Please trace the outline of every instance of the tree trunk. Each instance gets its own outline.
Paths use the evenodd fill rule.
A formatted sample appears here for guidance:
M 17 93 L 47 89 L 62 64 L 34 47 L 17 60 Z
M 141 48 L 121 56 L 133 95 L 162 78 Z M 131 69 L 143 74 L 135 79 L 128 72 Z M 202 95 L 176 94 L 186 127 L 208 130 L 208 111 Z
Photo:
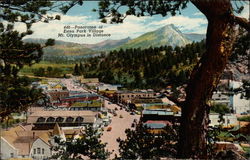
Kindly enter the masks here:
M 206 42 L 206 51 L 203 55 L 200 61 L 192 72 L 188 86 L 186 91 L 187 95 L 186 100 L 182 109 L 182 114 L 179 145 L 178 154 L 179 158 L 200 158 L 204 159 L 208 158 L 207 155 L 207 149 L 206 136 L 207 132 L 208 122 L 209 107 L 207 103 L 210 98 L 211 98 L 213 90 L 214 90 L 218 83 L 221 75 L 228 61 L 228 57 L 231 55 L 232 49 L 233 44 L 235 40 L 235 25 L 230 22 L 228 16 L 232 8 L 229 0 L 192 0 L 192 2 L 199 10 L 205 14 L 208 20 L 208 24 Z

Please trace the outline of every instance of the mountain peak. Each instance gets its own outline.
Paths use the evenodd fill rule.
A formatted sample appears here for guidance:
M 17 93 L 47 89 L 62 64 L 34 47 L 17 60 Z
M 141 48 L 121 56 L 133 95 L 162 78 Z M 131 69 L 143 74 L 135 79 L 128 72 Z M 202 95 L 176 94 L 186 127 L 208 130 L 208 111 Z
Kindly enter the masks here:
M 154 31 L 146 33 L 136 38 L 129 41 L 125 44 L 119 47 L 120 48 L 125 48 L 123 49 L 130 48 L 147 48 L 151 46 L 152 47 L 158 47 L 166 45 L 169 45 L 174 47 L 177 46 L 184 46 L 189 43 L 191 43 L 191 41 L 185 37 L 185 35 L 173 24 L 168 24 Z

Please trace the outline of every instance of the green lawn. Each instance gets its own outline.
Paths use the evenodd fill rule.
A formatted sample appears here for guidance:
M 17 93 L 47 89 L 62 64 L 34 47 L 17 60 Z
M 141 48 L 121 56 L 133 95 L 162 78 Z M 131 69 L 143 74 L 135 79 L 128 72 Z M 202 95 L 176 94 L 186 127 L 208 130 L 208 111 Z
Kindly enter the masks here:
M 63 70 L 63 74 L 68 74 L 73 72 L 74 64 L 58 64 L 44 61 L 40 61 L 42 62 L 35 64 L 31 66 L 24 66 L 22 70 L 20 72 L 21 75 L 33 75 L 33 74 L 32 70 L 35 69 L 37 69 L 41 67 L 47 69 L 47 67 L 51 66 L 53 68 L 59 68 Z

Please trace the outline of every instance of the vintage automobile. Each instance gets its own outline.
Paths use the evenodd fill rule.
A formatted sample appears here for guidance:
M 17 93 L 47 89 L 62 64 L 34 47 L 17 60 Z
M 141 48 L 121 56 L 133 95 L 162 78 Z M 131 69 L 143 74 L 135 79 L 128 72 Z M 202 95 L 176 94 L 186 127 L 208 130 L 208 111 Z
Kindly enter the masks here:
M 107 131 L 111 131 L 112 129 L 112 127 L 108 127 L 107 130 Z

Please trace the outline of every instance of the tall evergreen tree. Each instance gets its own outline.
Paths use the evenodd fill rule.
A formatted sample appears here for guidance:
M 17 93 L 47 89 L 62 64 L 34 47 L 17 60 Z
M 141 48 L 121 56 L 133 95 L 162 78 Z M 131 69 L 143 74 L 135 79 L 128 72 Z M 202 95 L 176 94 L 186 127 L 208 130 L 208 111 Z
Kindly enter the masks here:
M 90 159 L 108 159 L 111 153 L 109 152 L 105 149 L 106 145 L 106 143 L 102 143 L 100 139 L 100 135 L 97 130 L 90 126 L 87 126 L 85 131 L 85 135 L 83 137 L 76 139 L 71 139 L 66 142 L 62 141 L 58 141 L 61 139 L 56 139 L 59 145 L 52 148 L 57 154 L 53 155 L 51 159 L 71 160 L 79 160 L 84 159 L 83 156 L 85 156 L 89 158 Z
M 74 71 L 73 70 L 73 75 L 80 75 L 80 71 L 78 65 L 79 64 L 75 64 Z
M 41 48 L 51 45 L 55 42 L 50 38 L 43 47 L 39 44 L 29 43 L 24 43 L 23 40 L 24 37 L 33 33 L 31 29 L 32 24 L 38 22 L 38 21 L 47 22 L 54 19 L 60 19 L 60 16 L 50 17 L 46 17 L 47 11 L 52 9 L 53 3 L 48 0 L 29 1 L 27 0 L 12 0 L 8 1 L 1 1 L 0 4 L 0 72 L 0 115 L 2 120 L 12 112 L 18 112 L 26 110 L 28 106 L 36 101 L 41 98 L 40 92 L 29 86 L 31 82 L 25 77 L 21 77 L 17 74 L 24 65 L 31 65 L 40 61 L 43 53 Z M 26 31 L 20 33 L 14 29 L 16 23 L 22 23 L 26 25 Z

